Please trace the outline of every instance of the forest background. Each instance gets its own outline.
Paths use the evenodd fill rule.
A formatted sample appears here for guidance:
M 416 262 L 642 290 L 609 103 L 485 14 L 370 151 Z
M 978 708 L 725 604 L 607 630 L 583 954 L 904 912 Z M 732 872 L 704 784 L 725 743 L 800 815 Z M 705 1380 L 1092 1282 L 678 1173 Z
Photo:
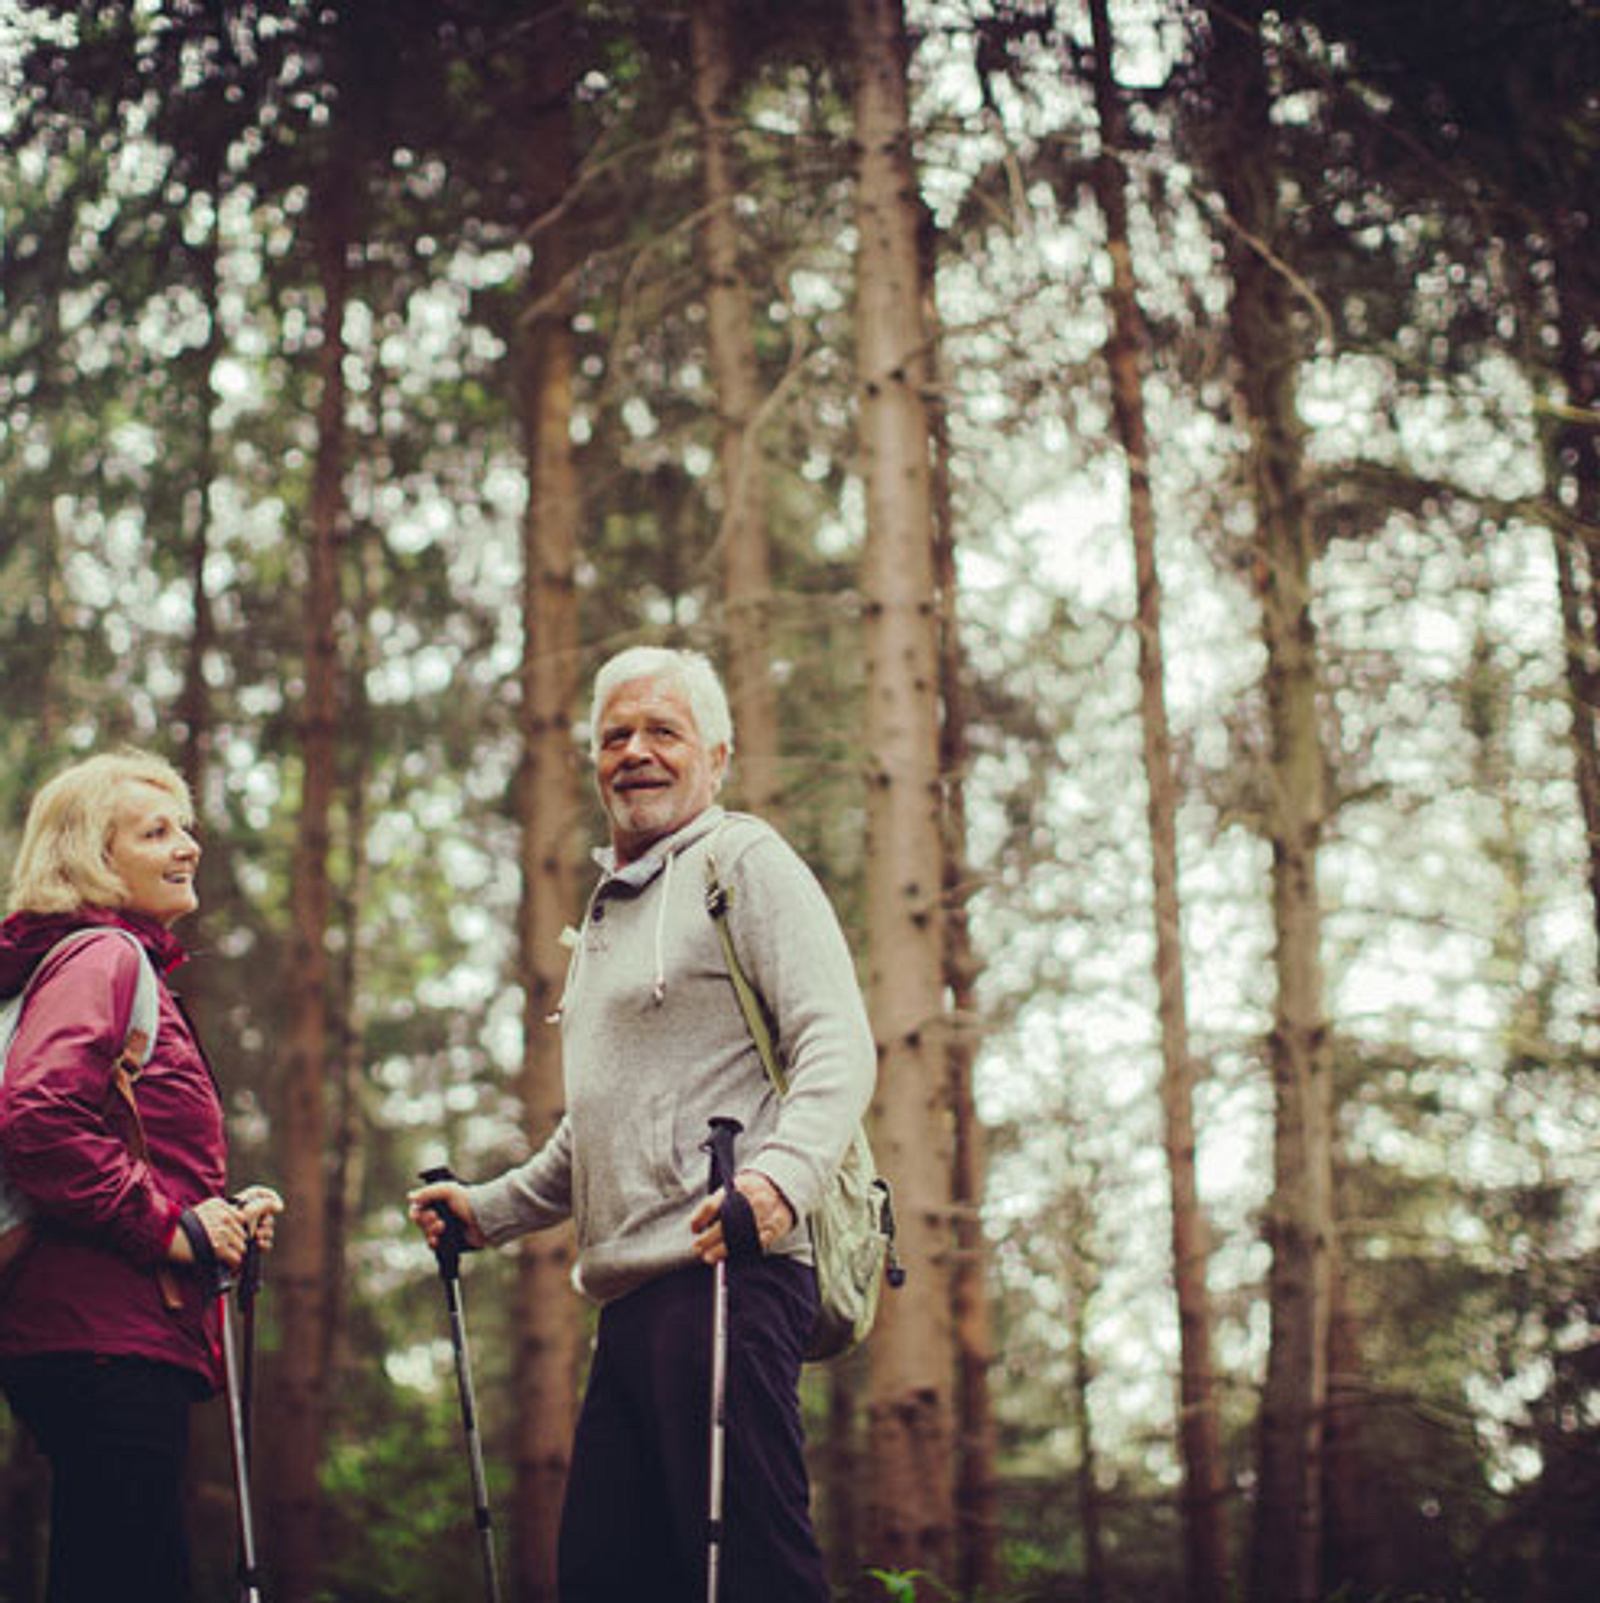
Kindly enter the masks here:
M 470 0 L 11 0 L 0 8 L 0 651 L 0 841 L 9 852 L 38 783 L 72 755 L 126 740 L 169 754 L 194 783 L 207 853 L 183 980 L 226 1089 L 238 1177 L 277 1182 L 291 1201 L 263 1296 L 257 1439 L 268 1596 L 288 1602 L 475 1596 L 476 1546 L 440 1290 L 401 1199 L 426 1163 L 483 1176 L 528 1152 L 560 1112 L 548 1014 L 600 827 L 581 754 L 586 679 L 608 651 L 640 640 L 702 647 L 725 668 L 740 736 L 732 800 L 771 815 L 817 868 L 852 932 L 880 1044 L 874 1140 L 897 1189 L 908 1278 L 864 1352 L 807 1376 L 818 1522 L 841 1595 L 1021 1599 L 1588 1599 L 1600 1594 L 1600 1017 L 1600 598 L 1596 200 L 1600 16 L 1591 0 L 1195 0 L 706 0 L 691 5 Z M 542 1601 L 587 1331 L 563 1231 L 468 1263 L 473 1343 L 508 1595 Z M 0 1545 L 5 1597 L 39 1596 L 43 1487 L 37 1455 L 7 1424 Z M 203 1410 L 193 1479 L 204 1596 L 225 1596 L 234 1555 L 226 1442 L 218 1407 Z

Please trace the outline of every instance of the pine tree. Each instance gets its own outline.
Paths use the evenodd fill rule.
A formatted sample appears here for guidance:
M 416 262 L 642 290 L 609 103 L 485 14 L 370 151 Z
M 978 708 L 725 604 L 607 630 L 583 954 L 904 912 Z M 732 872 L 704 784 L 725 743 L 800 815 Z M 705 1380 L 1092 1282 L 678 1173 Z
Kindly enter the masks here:
M 950 1294 L 950 1149 L 943 1056 L 941 802 L 938 768 L 938 631 L 926 384 L 930 349 L 920 294 L 917 205 L 909 139 L 904 21 L 898 0 L 850 0 L 858 176 L 857 345 L 860 446 L 868 507 L 862 578 L 867 685 L 865 740 L 870 768 L 867 834 L 868 1003 L 880 1044 L 876 1121 L 882 1161 L 898 1185 L 905 1254 L 913 1268 L 906 1286 L 893 1296 L 870 1347 L 870 1557 L 880 1564 L 946 1573 L 953 1557 L 954 1514 L 951 1466 L 954 1359 Z

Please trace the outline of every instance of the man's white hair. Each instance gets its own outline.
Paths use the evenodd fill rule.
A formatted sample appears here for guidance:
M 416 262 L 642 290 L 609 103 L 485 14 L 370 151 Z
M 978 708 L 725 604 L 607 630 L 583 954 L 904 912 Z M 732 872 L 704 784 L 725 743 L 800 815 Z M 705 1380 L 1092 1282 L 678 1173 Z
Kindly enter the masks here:
M 689 705 L 701 740 L 709 749 L 725 746 L 730 757 L 734 746 L 732 722 L 727 697 L 715 668 L 709 659 L 698 651 L 639 646 L 626 649 L 606 661 L 595 675 L 589 717 L 590 757 L 598 757 L 601 734 L 601 718 L 607 701 L 619 687 L 642 680 L 670 683 L 680 689 Z

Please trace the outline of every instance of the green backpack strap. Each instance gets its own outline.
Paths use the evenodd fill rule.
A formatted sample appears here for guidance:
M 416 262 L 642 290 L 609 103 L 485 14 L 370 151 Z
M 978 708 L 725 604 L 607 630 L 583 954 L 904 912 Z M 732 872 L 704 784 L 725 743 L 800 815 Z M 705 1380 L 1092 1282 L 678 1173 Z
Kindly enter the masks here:
M 858 1127 L 819 1206 L 805 1219 L 812 1243 L 820 1301 L 818 1317 L 804 1353 L 808 1362 L 835 1357 L 865 1339 L 874 1321 L 882 1282 L 898 1288 L 906 1276 L 895 1249 L 895 1228 L 890 1187 L 878 1173 L 864 1128 Z M 733 894 L 719 880 L 714 855 L 707 853 L 705 905 L 718 931 L 730 979 L 763 1067 L 781 1100 L 787 1094 L 788 1080 L 776 1048 L 777 1033 L 770 1011 L 738 958 L 727 917 Z
M 766 1004 L 745 971 L 735 948 L 728 921 L 732 892 L 720 883 L 714 855 L 708 854 L 706 860 L 706 907 L 716 926 L 735 993 L 767 1075 L 781 1099 L 788 1094 L 788 1079 L 779 1060 L 774 1024 Z

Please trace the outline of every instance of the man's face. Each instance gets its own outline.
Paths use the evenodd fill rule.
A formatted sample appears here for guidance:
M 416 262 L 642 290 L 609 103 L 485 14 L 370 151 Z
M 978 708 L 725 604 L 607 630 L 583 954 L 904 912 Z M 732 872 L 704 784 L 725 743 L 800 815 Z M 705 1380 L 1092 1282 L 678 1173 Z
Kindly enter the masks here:
M 656 841 L 676 831 L 710 806 L 720 786 L 727 759 L 727 747 L 706 748 L 686 695 L 671 679 L 643 679 L 624 682 L 611 693 L 602 709 L 599 722 L 597 786 L 611 825 L 612 841 L 619 864 L 637 859 Z

